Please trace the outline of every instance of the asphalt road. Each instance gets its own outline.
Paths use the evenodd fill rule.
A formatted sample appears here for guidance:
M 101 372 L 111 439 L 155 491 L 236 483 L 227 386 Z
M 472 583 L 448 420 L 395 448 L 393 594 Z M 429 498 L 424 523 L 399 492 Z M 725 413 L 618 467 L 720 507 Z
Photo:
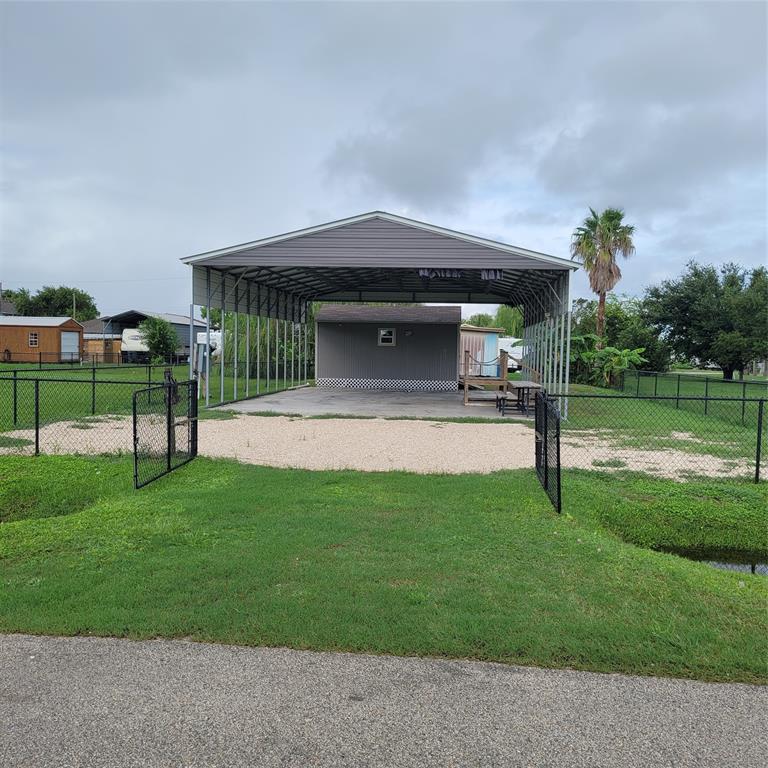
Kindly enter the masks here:
M 0 764 L 4 766 L 143 766 L 420 766 L 676 766 L 765 766 L 768 759 L 768 690 L 762 688 L 506 666 L 497 664 L 218 646 L 175 641 L 137 642 L 113 639 L 33 637 L 0 635 Z

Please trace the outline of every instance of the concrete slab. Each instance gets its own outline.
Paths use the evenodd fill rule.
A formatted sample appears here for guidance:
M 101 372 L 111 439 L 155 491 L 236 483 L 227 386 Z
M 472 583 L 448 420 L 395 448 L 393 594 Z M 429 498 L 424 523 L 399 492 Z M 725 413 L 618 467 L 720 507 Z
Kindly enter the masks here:
M 313 387 L 305 387 L 229 404 L 224 408 L 243 413 L 250 413 L 266 411 L 306 416 L 335 415 L 401 418 L 459 418 L 476 417 L 494 419 L 499 417 L 495 404 L 495 393 L 475 394 L 486 399 L 472 401 L 468 406 L 464 406 L 461 393 L 443 392 L 389 392 L 325 389 Z

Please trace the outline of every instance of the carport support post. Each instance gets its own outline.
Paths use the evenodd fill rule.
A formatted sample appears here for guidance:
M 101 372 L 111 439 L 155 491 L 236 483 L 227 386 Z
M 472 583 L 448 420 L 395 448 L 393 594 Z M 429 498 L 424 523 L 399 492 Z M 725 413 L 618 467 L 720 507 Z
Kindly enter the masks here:
M 205 398 L 206 408 L 210 403 L 210 326 L 211 302 L 210 268 L 206 266 L 206 340 L 205 357 L 204 361 L 205 365 Z
M 225 292 L 226 278 L 227 274 L 222 272 L 221 291 L 221 309 L 220 332 L 221 336 L 220 347 L 220 403 L 224 403 L 224 388 L 225 366 Z
M 266 391 L 269 392 L 270 386 L 270 350 L 271 322 L 268 314 L 266 320 Z M 268 295 L 267 311 L 269 314 L 269 293 Z
M 283 389 L 287 388 L 287 334 L 287 318 L 283 323 Z
M 251 293 L 250 282 L 248 282 L 246 292 L 247 311 L 246 312 L 246 379 L 245 383 L 246 389 L 246 397 L 249 397 L 250 379 L 250 368 L 251 314 Z
M 304 311 L 304 327 L 305 331 L 304 336 L 304 383 L 308 383 L 308 326 L 308 306 L 305 302 Z
M 235 304 L 234 325 L 233 375 L 233 399 L 238 400 L 238 387 L 239 361 L 238 357 L 239 341 L 239 289 L 238 280 L 235 283 L 235 296 L 234 300 Z
M 256 391 L 258 395 L 260 392 L 260 381 L 261 377 L 260 362 L 261 338 L 260 318 L 261 316 L 261 289 L 260 284 L 257 284 L 257 312 L 256 321 L 257 319 L 256 334 L 257 339 L 256 348 Z

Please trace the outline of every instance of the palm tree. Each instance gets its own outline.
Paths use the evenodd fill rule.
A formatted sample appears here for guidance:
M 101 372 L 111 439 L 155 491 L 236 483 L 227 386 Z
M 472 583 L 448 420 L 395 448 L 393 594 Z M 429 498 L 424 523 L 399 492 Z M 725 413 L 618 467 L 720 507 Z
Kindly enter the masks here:
M 596 329 L 596 333 L 600 340 L 598 346 L 602 348 L 605 329 L 605 308 L 606 294 L 613 289 L 621 277 L 621 271 L 617 263 L 617 255 L 628 258 L 636 252 L 633 240 L 634 226 L 623 223 L 624 210 L 609 207 L 599 214 L 590 207 L 590 214 L 584 221 L 582 225 L 576 228 L 572 236 L 571 249 L 572 258 L 581 261 L 588 274 L 591 289 L 599 296 Z

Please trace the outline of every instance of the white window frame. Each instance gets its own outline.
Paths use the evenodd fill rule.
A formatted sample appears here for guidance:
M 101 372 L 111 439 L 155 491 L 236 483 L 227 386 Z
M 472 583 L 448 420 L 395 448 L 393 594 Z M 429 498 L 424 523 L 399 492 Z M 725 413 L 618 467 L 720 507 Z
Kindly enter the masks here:
M 378 346 L 383 347 L 395 347 L 397 343 L 396 338 L 396 329 L 392 327 L 380 327 L 377 331 L 377 340 Z M 383 333 L 391 333 L 391 343 L 386 343 L 382 341 Z
M 39 332 L 30 331 L 28 334 L 28 348 L 39 348 Z

